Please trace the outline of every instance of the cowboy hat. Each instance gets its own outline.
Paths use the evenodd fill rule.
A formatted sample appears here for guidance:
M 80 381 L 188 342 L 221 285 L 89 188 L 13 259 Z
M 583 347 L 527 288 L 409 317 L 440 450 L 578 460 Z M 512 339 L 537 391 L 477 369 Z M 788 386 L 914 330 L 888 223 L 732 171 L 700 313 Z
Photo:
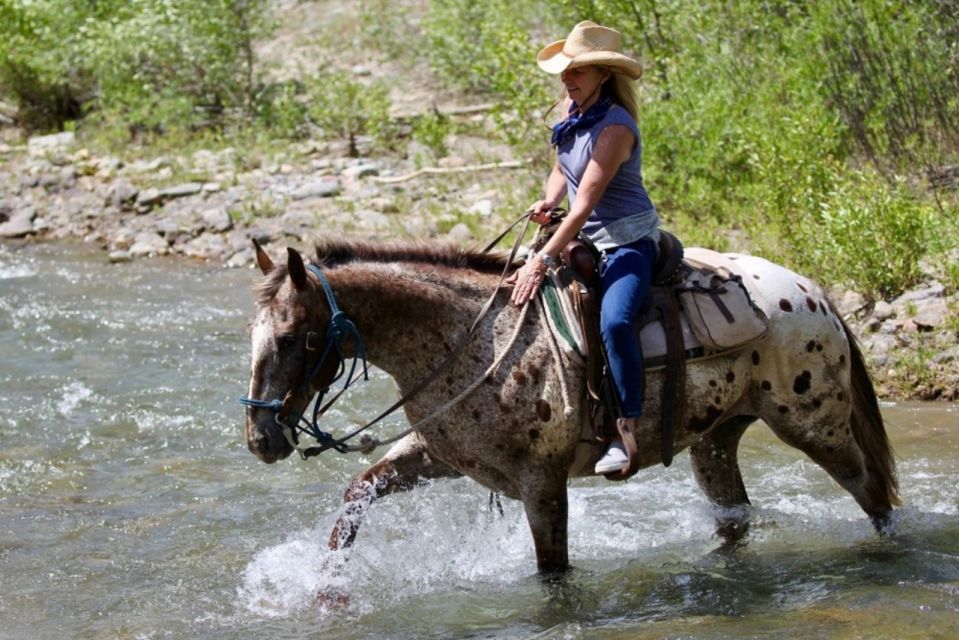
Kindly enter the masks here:
M 591 65 L 609 66 L 635 80 L 639 79 L 643 70 L 641 63 L 632 58 L 620 53 L 620 33 L 613 29 L 601 26 L 591 21 L 583 21 L 575 26 L 567 39 L 554 42 L 548 45 L 537 54 L 537 62 L 541 69 L 549 73 L 556 74 L 562 73 L 565 69 Z

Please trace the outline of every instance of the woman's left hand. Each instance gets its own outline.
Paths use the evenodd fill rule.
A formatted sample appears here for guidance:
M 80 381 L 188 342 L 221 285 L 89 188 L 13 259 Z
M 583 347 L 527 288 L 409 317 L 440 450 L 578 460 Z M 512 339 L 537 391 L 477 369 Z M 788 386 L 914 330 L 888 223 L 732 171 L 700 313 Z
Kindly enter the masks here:
M 538 253 L 527 260 L 524 265 L 505 281 L 515 285 L 510 302 L 518 308 L 522 308 L 535 294 L 544 280 L 547 270 L 547 266 L 542 257 Z

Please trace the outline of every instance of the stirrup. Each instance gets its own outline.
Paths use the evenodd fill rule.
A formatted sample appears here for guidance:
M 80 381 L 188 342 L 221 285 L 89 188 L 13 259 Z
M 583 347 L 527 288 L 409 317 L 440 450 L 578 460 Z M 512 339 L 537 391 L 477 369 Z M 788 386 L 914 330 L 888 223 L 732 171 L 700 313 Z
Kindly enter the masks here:
M 598 475 L 603 475 L 620 470 L 627 464 L 629 460 L 624 447 L 619 441 L 613 441 L 609 446 L 603 456 L 596 464 L 593 472 Z
M 634 475 L 638 471 L 639 467 L 638 449 L 632 429 L 628 426 L 625 418 L 620 418 L 616 420 L 616 428 L 619 441 L 625 452 L 626 459 L 619 469 L 604 474 L 607 479 L 613 481 L 624 481 Z

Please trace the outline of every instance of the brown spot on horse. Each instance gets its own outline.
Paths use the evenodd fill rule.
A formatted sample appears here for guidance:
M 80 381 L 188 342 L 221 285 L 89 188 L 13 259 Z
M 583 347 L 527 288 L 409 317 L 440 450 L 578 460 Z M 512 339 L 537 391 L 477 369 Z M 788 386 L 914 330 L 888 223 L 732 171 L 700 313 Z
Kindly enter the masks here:
M 544 422 L 548 422 L 550 420 L 552 413 L 550 403 L 543 399 L 536 400 L 535 407 L 536 413 L 539 419 Z

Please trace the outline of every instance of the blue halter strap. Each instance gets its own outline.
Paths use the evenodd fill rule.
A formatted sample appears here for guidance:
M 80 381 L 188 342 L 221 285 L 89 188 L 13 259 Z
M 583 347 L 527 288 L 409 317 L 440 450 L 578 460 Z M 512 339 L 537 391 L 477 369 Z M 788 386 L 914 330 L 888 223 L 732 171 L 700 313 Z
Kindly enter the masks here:
M 272 410 L 276 415 L 275 420 L 283 427 L 285 436 L 304 459 L 331 448 L 343 453 L 349 451 L 344 439 L 337 439 L 319 428 L 318 420 L 340 394 L 353 384 L 358 362 L 362 360 L 362 379 L 368 380 L 368 367 L 364 342 L 356 326 L 339 307 L 329 282 L 319 267 L 310 263 L 305 267 L 317 277 L 324 291 L 331 313 L 322 353 L 314 366 L 309 368 L 310 353 L 318 350 L 318 334 L 312 330 L 307 333 L 305 347 L 307 354 L 304 375 L 300 388 L 301 394 L 308 394 L 313 380 L 319 373 L 331 353 L 337 358 L 337 370 L 328 386 L 319 391 L 314 406 L 311 421 L 300 414 L 292 412 L 282 421 L 279 415 L 284 403 L 283 399 L 261 400 L 242 396 L 239 401 L 244 406 Z M 323 407 L 322 401 L 330 386 L 343 377 L 346 370 L 343 346 L 351 337 L 354 344 L 354 356 L 342 389 Z M 305 434 L 315 439 L 319 445 L 305 448 L 299 447 L 299 434 Z

